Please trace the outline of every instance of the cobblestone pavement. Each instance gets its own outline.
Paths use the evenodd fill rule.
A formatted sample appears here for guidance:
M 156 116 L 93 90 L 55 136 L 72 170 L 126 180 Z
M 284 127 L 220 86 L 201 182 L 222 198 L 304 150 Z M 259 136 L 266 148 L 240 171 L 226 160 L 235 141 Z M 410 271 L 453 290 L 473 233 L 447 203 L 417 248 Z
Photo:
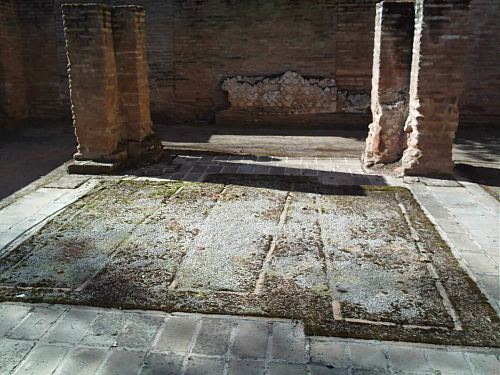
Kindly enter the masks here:
M 81 307 L 34 305 L 3 303 L 0 308 L 0 374 L 126 374 L 130 373 L 157 374 L 344 374 L 402 373 L 412 374 L 499 374 L 498 349 L 450 347 L 330 338 L 304 337 L 300 324 L 279 320 L 205 316 L 193 314 L 172 314 L 111 310 Z M 500 310 L 499 273 L 499 203 L 476 184 L 466 181 L 451 181 L 409 178 L 405 180 L 364 174 L 357 159 L 308 158 L 196 157 L 177 157 L 175 163 L 181 167 L 172 174 L 166 166 L 157 165 L 137 172 L 150 178 L 174 178 L 200 182 L 209 173 L 274 174 L 316 176 L 324 183 L 337 185 L 364 184 L 405 186 L 411 190 L 470 275 L 475 280 L 494 307 Z M 0 254 L 19 243 L 52 216 L 90 190 L 99 177 L 68 176 L 60 172 L 25 189 L 13 199 L 0 201 Z
M 495 349 L 450 347 L 318 337 L 305 337 L 300 322 L 276 319 L 244 318 L 177 313 L 169 314 L 150 311 L 126 311 L 81 307 L 2 303 L 0 307 L 0 370 L 2 374 L 230 374 L 258 374 L 283 375 L 306 374 L 316 375 L 331 374 L 498 374 L 500 363 L 498 359 L 499 351 Z

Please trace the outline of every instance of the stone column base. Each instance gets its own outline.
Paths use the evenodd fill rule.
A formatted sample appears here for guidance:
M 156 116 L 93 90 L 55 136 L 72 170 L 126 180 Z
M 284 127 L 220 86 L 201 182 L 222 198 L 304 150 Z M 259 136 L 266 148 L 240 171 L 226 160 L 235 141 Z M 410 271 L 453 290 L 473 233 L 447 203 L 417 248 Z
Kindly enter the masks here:
M 170 155 L 167 151 L 163 149 L 160 139 L 154 134 L 150 134 L 143 140 L 139 142 L 137 141 L 128 141 L 127 146 L 128 156 L 127 161 L 127 165 L 129 166 L 141 164 L 150 164 L 158 162 L 161 159 L 167 157 L 170 159 Z
M 156 135 L 151 134 L 142 141 L 138 142 L 130 141 L 126 143 L 123 150 L 115 153 L 105 158 L 93 158 L 95 159 L 84 158 L 78 153 L 74 155 L 74 159 L 67 167 L 68 173 L 79 174 L 114 174 L 127 168 L 157 163 L 161 159 L 168 158 L 167 162 L 171 163 L 171 156 L 162 146 L 161 141 Z

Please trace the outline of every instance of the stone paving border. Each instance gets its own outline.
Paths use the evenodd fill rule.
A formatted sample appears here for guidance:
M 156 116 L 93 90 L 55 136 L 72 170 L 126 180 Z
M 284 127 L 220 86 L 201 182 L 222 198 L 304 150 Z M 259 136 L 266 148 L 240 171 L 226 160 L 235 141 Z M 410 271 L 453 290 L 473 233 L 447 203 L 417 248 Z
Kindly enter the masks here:
M 0 256 L 10 248 L 14 247 L 31 233 L 33 229 L 38 228 L 63 209 L 93 189 L 97 181 L 88 177 L 84 178 L 81 176 L 64 176 L 59 180 L 59 184 L 53 183 L 29 193 L 0 210 Z
M 218 367 L 223 361 L 222 374 L 259 373 L 263 366 L 265 374 L 341 374 L 376 373 L 378 367 L 381 373 L 400 374 L 499 374 L 499 349 L 453 347 L 345 339 L 293 336 L 297 329 L 293 322 L 264 319 L 248 319 L 232 317 L 211 317 L 194 314 L 167 314 L 155 312 L 124 311 L 79 307 L 1 303 L 0 308 L 0 367 L 5 374 L 18 373 L 37 374 L 50 373 L 57 368 L 57 373 L 71 372 L 85 374 L 111 373 L 114 367 L 126 364 L 130 370 L 137 362 L 142 374 L 154 373 L 154 367 L 181 366 L 186 374 Z M 496 310 L 500 312 L 499 261 L 499 218 L 500 204 L 478 185 L 469 181 L 449 182 L 427 179 L 408 180 L 364 174 L 358 159 L 241 157 L 183 156 L 176 159 L 179 169 L 173 174 L 165 172 L 169 169 L 155 166 L 141 172 L 149 178 L 175 178 L 201 182 L 208 173 L 277 174 L 319 176 L 323 183 L 338 185 L 364 184 L 405 186 L 410 189 L 469 273 L 475 279 Z M 226 321 L 232 328 L 228 339 L 219 334 L 217 342 L 229 342 L 231 350 L 221 355 L 198 353 L 200 347 L 192 337 L 184 339 L 190 343 L 181 353 L 160 350 L 162 333 L 155 332 L 155 342 L 145 349 L 151 330 L 158 318 L 162 332 L 168 333 L 167 321 L 171 318 L 190 320 L 192 336 L 210 337 L 210 328 L 202 329 L 204 319 Z M 5 244 L 11 242 L 27 231 L 35 229 L 26 220 L 34 214 L 43 212 L 42 207 L 28 206 L 33 194 L 43 185 L 36 182 L 38 187 L 24 189 L 24 193 L 0 203 L 0 237 Z M 291 335 L 289 340 L 285 339 L 286 355 L 285 361 L 269 348 L 275 323 Z M 3 216 L 6 209 L 15 204 L 29 203 L 19 215 Z M 298 352 L 292 348 L 304 339 L 305 361 L 290 360 Z M 62 192 L 57 188 L 49 188 L 55 193 L 49 203 L 57 201 L 56 195 Z M 135 349 L 128 345 L 135 340 L 143 346 Z M 273 325 L 273 329 L 264 334 L 262 326 Z M 146 341 L 136 340 L 140 334 L 146 335 Z M 125 318 L 131 323 L 126 326 L 121 325 Z M 21 230 L 19 225 L 24 221 L 26 228 Z M 80 187 L 66 191 L 75 193 Z M 143 360 L 147 356 L 147 366 Z
M 134 176 L 110 177 L 105 178 L 115 178 L 138 179 L 180 179 L 188 181 L 203 181 L 208 174 L 226 173 L 317 176 L 322 183 L 330 185 L 387 185 L 402 186 L 410 189 L 441 233 L 472 278 L 476 281 L 494 308 L 500 313 L 500 286 L 499 282 L 500 246 L 500 203 L 483 190 L 479 185 L 461 178 L 459 182 L 417 178 L 404 180 L 398 178 L 366 174 L 363 170 L 359 160 L 350 158 L 301 158 L 238 156 L 208 156 L 177 156 L 174 161 L 179 167 L 173 174 L 170 167 L 160 164 L 133 171 Z M 25 238 L 22 234 L 33 232 L 41 222 L 86 193 L 91 184 L 103 177 L 93 177 L 87 182 L 76 188 L 68 181 L 82 179 L 77 175 L 69 176 L 58 170 L 59 179 L 43 178 L 33 183 L 36 189 L 25 188 L 26 193 L 15 199 L 8 198 L 0 202 L 0 255 L 8 244 L 15 245 Z
M 0 367 L 3 374 L 143 374 L 261 374 L 276 375 L 309 374 L 313 375 L 334 374 L 498 374 L 500 350 L 488 348 L 442 347 L 430 345 L 304 336 L 302 324 L 290 320 L 206 315 L 178 313 L 170 314 L 151 311 L 132 311 L 60 305 L 1 303 L 0 308 Z

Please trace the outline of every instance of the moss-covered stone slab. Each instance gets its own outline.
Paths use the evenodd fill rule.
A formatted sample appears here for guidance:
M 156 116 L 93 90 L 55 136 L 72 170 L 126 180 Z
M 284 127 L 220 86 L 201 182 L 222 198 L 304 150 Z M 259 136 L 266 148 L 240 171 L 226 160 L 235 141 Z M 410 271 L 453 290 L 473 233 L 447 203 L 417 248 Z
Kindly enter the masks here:
M 180 265 L 177 277 L 177 289 L 182 290 L 194 290 L 198 289 L 240 292 L 249 292 L 253 290 L 271 241 L 277 230 L 277 224 L 286 196 L 286 192 L 268 189 L 229 185 L 225 189 L 220 199 L 212 209 L 198 235 L 192 243 L 188 252 Z
M 324 187 L 313 179 L 298 177 L 217 175 L 204 184 L 173 181 L 107 181 L 66 209 L 25 242 L 0 259 L 0 300 L 21 300 L 177 311 L 282 317 L 303 320 L 308 334 L 482 346 L 499 346 L 500 324 L 497 316 L 477 287 L 467 276 L 408 190 L 394 187 Z
M 400 324 L 443 327 L 454 328 L 454 322 L 447 310 L 436 284 L 433 273 L 429 268 L 433 252 L 432 248 L 422 252 L 419 248 L 418 239 L 413 235 L 411 226 L 406 222 L 400 200 L 393 194 L 389 194 L 385 191 L 372 191 L 369 197 L 346 196 L 341 199 L 328 195 L 320 196 L 322 237 L 325 248 L 325 253 L 332 265 L 334 286 L 332 293 L 334 300 L 340 303 L 342 316 L 346 318 L 367 320 Z
M 43 229 L 1 260 L 0 285 L 38 286 L 74 289 L 97 273 L 119 247 L 126 248 L 131 234 L 161 203 L 178 189 L 182 185 L 178 182 L 162 185 L 145 185 L 139 189 L 137 183 L 123 182 L 119 184 L 102 184 L 95 192 L 72 205 L 48 224 Z

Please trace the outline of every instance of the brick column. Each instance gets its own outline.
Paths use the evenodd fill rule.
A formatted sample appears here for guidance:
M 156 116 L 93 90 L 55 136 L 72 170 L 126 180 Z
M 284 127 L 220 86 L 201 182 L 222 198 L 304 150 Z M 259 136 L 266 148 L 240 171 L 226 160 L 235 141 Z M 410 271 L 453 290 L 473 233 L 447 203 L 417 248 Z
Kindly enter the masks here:
M 370 167 L 378 163 L 392 163 L 397 161 L 401 158 L 406 141 L 406 137 L 403 129 L 408 113 L 408 102 L 414 26 L 414 3 L 402 3 L 385 1 L 377 4 L 375 27 L 371 105 L 373 120 L 369 127 L 370 131 L 367 139 L 364 160 L 365 166 Z
M 408 147 L 405 151 L 402 160 L 403 172 L 408 175 L 439 175 L 452 173 L 453 168 L 452 155 L 452 146 L 458 123 L 458 102 L 463 90 L 463 68 L 467 50 L 467 40 L 469 0 L 416 0 L 415 5 L 416 9 L 414 51 L 411 75 L 409 115 L 405 128 L 408 133 Z
M 70 90 L 74 125 L 78 143 L 78 152 L 74 158 L 79 161 L 90 160 L 96 162 L 109 162 L 113 163 L 125 157 L 124 152 L 118 152 L 119 146 L 122 139 L 122 133 L 119 118 L 118 87 L 115 62 L 111 17 L 111 8 L 107 6 L 98 4 L 87 4 L 83 5 L 62 5 L 67 54 L 69 66 L 68 70 L 69 74 Z
M 124 138 L 128 141 L 140 142 L 152 133 L 152 125 L 150 111 L 150 102 L 147 72 L 146 40 L 145 29 L 145 13 L 142 7 L 134 6 L 119 6 L 112 8 L 112 19 L 114 44 L 120 100 L 120 112 L 123 125 Z
M 26 79 L 23 56 L 23 43 L 16 6 L 16 1 L 12 0 L 4 0 L 0 2 L 0 121 L 4 118 L 2 122 L 13 120 L 22 120 L 27 118 L 29 114 L 29 108 L 27 96 Z

